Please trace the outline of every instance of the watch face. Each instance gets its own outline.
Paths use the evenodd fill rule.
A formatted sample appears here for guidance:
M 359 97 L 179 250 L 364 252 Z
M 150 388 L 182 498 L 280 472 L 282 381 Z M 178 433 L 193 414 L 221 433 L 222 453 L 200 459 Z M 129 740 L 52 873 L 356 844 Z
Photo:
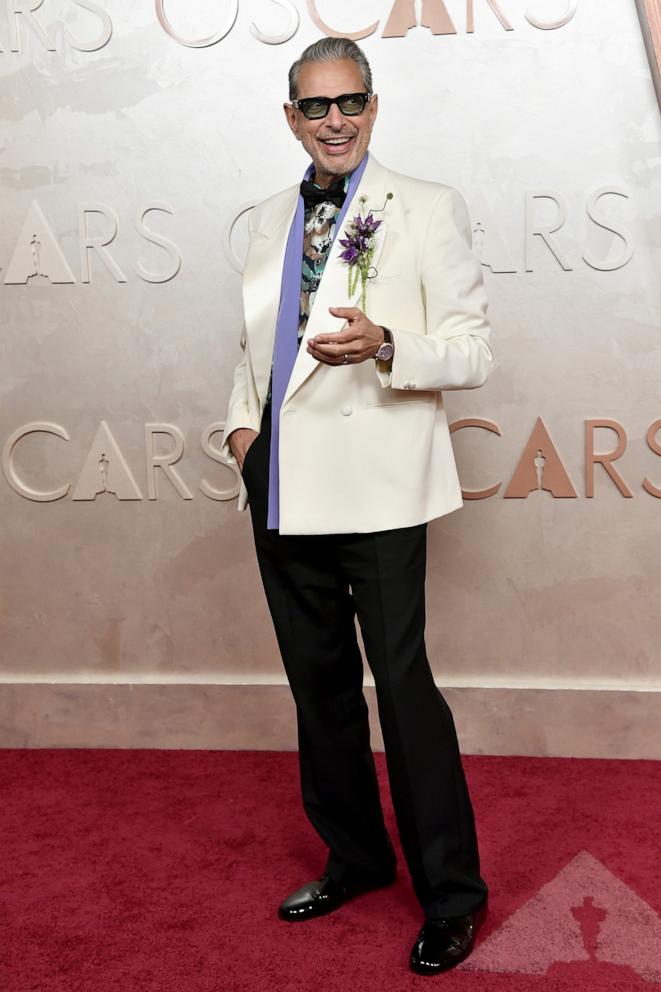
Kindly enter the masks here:
M 392 344 L 386 342 L 380 346 L 377 352 L 377 358 L 383 361 L 387 361 L 391 359 L 394 353 L 394 348 Z

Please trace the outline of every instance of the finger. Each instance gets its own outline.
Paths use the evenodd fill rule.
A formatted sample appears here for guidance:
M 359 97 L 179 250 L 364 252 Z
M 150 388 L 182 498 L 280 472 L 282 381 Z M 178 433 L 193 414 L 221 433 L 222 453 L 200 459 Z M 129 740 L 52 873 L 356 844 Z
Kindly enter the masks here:
M 309 353 L 316 359 L 326 364 L 337 365 L 344 363 L 344 351 L 338 352 L 337 350 L 329 351 L 323 351 L 319 349 L 308 348 Z
M 308 343 L 312 343 L 315 345 L 322 344 L 330 344 L 337 343 L 342 344 L 358 340 L 361 336 L 360 330 L 354 328 L 348 327 L 338 332 L 318 334 L 308 340 Z
M 333 356 L 327 355 L 322 355 L 321 354 L 312 356 L 322 365 L 344 365 L 344 360 L 337 358 L 334 354 Z
M 336 343 L 316 345 L 309 349 L 312 354 L 320 354 L 326 357 L 340 357 L 342 360 L 347 353 L 351 359 L 356 352 L 356 349 L 351 349 L 347 343 Z
M 343 317 L 348 320 L 355 320 L 364 315 L 363 313 L 358 307 L 350 307 L 346 308 L 342 307 L 329 307 L 329 312 L 335 316 L 339 317 Z

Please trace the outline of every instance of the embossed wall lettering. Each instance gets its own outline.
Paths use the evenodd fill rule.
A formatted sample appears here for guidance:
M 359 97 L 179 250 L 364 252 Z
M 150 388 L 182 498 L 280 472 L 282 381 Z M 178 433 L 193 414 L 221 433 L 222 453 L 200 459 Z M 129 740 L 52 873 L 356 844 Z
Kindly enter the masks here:
M 577 11 L 579 0 L 567 0 L 566 4 L 567 8 L 565 14 L 550 20 L 542 20 L 535 12 L 538 5 L 534 3 L 530 4 L 526 10 L 524 15 L 527 21 L 534 27 L 544 30 L 553 30 L 564 26 L 573 18 Z
M 121 500 L 142 500 L 142 494 L 116 440 L 106 422 L 102 421 L 95 436 L 79 476 L 71 500 L 94 500 L 98 494 L 109 494 Z
M 147 423 L 145 427 L 145 442 L 146 464 L 149 500 L 157 499 L 157 478 L 166 478 L 182 498 L 188 500 L 194 498 L 192 493 L 174 466 L 182 458 L 184 451 L 184 435 L 176 425 L 161 423 Z M 157 453 L 156 448 L 156 435 L 165 435 L 173 442 L 169 451 Z
M 162 272 L 152 272 L 146 269 L 138 259 L 133 270 L 144 281 L 154 283 L 162 283 L 172 280 L 180 271 L 182 260 L 181 252 L 171 240 L 156 231 L 146 223 L 145 218 L 149 212 L 160 211 L 171 215 L 175 212 L 169 204 L 161 202 L 153 202 L 138 211 L 135 218 L 135 229 L 143 239 L 163 249 L 169 257 L 170 265 L 165 265 Z
M 491 421 L 481 418 L 463 418 L 448 425 L 451 434 L 460 429 L 471 427 L 481 428 L 501 436 L 501 431 L 498 425 Z M 497 482 L 492 485 L 481 490 L 467 490 L 462 488 L 462 495 L 464 499 L 485 499 L 497 493 L 501 486 L 501 482 Z
M 543 258 L 551 256 L 563 271 L 573 271 L 576 263 L 582 261 L 597 271 L 612 271 L 622 268 L 631 260 L 634 250 L 633 233 L 619 221 L 615 222 L 606 212 L 604 196 L 610 195 L 629 201 L 629 194 L 618 186 L 602 186 L 586 194 L 586 210 L 588 222 L 583 231 L 583 221 L 569 225 L 569 211 L 565 196 L 557 191 L 547 190 L 528 191 L 525 195 L 525 216 L 520 255 L 526 272 L 532 272 L 541 266 Z M 521 271 L 510 247 L 505 241 L 498 228 L 497 217 L 479 219 L 475 218 L 473 225 L 473 253 L 493 274 L 516 273 Z M 235 271 L 242 272 L 245 265 L 234 246 L 233 237 L 238 222 L 256 203 L 252 202 L 239 204 L 225 223 L 222 234 L 225 257 Z M 590 226 L 613 233 L 606 255 L 600 256 L 586 248 L 575 245 L 574 260 L 568 250 L 576 230 L 586 239 L 590 233 Z M 555 221 L 543 222 L 538 218 L 537 201 L 542 199 L 551 200 L 555 206 L 556 216 Z M 554 237 L 558 231 L 561 237 Z
M 79 211 L 79 237 L 81 281 L 88 284 L 91 280 L 90 267 L 90 253 L 94 252 L 98 258 L 106 267 L 117 282 L 126 282 L 126 277 L 106 247 L 114 241 L 119 228 L 119 220 L 114 210 L 109 206 L 98 203 L 81 204 Z M 92 235 L 89 229 L 90 219 L 88 214 L 97 214 L 103 217 L 106 222 L 104 226 L 107 233 L 102 235 Z
M 101 421 L 84 461 L 71 496 L 73 501 L 97 501 L 97 497 L 123 501 L 140 500 L 144 498 L 136 479 L 118 443 L 106 421 Z M 145 473 L 148 498 L 155 501 L 159 496 L 157 478 L 167 481 L 178 496 L 186 500 L 194 499 L 193 494 L 181 475 L 173 466 L 184 456 L 185 440 L 183 433 L 176 425 L 161 423 L 147 423 L 145 427 Z M 5 479 L 15 492 L 27 499 L 38 502 L 53 502 L 67 495 L 71 487 L 70 482 L 48 489 L 35 489 L 23 480 L 16 465 L 16 453 L 21 441 L 32 434 L 45 433 L 69 442 L 70 436 L 65 427 L 55 422 L 30 422 L 15 429 L 5 442 L 2 453 L 2 468 Z M 199 489 L 208 499 L 224 501 L 237 497 L 240 486 L 240 476 L 235 465 L 229 463 L 222 457 L 218 448 L 211 444 L 212 435 L 224 431 L 224 422 L 218 421 L 209 425 L 202 431 L 200 442 L 203 452 L 212 460 L 230 470 L 234 479 L 229 488 L 221 489 L 212 486 L 204 477 L 200 480 Z M 157 436 L 169 438 L 169 451 L 157 451 Z
M 50 35 L 35 13 L 45 6 L 44 0 L 6 0 L 6 25 L 9 52 L 18 53 L 29 49 L 28 39 L 30 35 L 47 51 L 61 51 L 67 46 L 81 52 L 92 52 L 100 50 L 109 42 L 113 32 L 112 20 L 108 14 L 100 5 L 89 0 L 70 0 L 72 6 L 87 12 L 77 19 L 75 32 L 58 21 L 55 30 L 55 36 Z M 4 50 L 0 44 L 0 53 Z M 93 15 L 90 21 L 89 14 Z
M 585 447 L 586 495 L 589 499 L 594 496 L 594 464 L 601 464 L 607 473 L 624 497 L 629 498 L 633 497 L 633 493 L 612 463 L 625 453 L 627 442 L 627 435 L 624 427 L 616 421 L 611 419 L 591 419 L 586 421 Z M 596 453 L 594 449 L 595 443 L 594 434 L 595 428 L 608 428 L 617 435 L 617 445 L 612 451 L 604 453 Z
M 504 498 L 526 498 L 531 492 L 544 489 L 557 498 L 575 498 L 577 494 L 557 450 L 542 419 L 538 418 L 508 486 L 504 494 Z
M 260 41 L 266 44 L 274 45 L 283 43 L 287 41 L 296 34 L 300 23 L 300 18 L 299 11 L 291 0 L 271 0 L 278 6 L 284 9 L 288 15 L 283 30 L 276 35 L 269 35 L 264 32 L 253 21 L 249 29 L 251 34 Z
M 542 418 L 538 417 L 502 496 L 507 499 L 525 499 L 536 493 L 546 492 L 551 498 L 574 498 L 578 496 L 560 452 Z M 138 482 L 107 422 L 101 421 L 82 465 L 71 498 L 77 501 L 111 498 L 119 500 L 140 500 L 144 498 Z M 164 494 L 163 485 L 186 501 L 195 497 L 184 473 L 174 467 L 185 456 L 185 436 L 178 426 L 170 423 L 149 422 L 144 427 L 146 489 L 148 500 L 156 500 Z M 624 498 L 635 496 L 622 474 L 613 464 L 626 451 L 627 435 L 624 425 L 610 418 L 585 419 L 585 498 L 595 498 L 595 465 L 601 465 L 607 477 Z M 40 502 L 50 502 L 68 495 L 71 482 L 49 489 L 35 489 L 22 480 L 15 463 L 16 450 L 22 439 L 33 433 L 47 433 L 69 442 L 70 436 L 65 426 L 50 422 L 32 422 L 16 428 L 6 440 L 2 455 L 2 467 L 5 479 L 14 491 L 25 498 Z M 240 477 L 236 465 L 225 460 L 211 443 L 212 436 L 223 431 L 224 423 L 214 421 L 203 430 L 200 439 L 201 448 L 210 459 L 232 471 L 233 483 L 226 489 L 218 489 L 202 478 L 198 489 L 210 499 L 224 501 L 234 498 L 239 493 Z M 502 431 L 495 422 L 480 417 L 459 419 L 450 424 L 450 434 L 469 428 L 481 429 L 502 438 Z M 595 431 L 602 428 L 615 432 L 617 443 L 608 451 L 595 451 Z M 489 499 L 501 489 L 501 479 L 480 490 L 461 490 L 465 500 Z M 656 455 L 661 456 L 661 444 L 656 437 L 661 430 L 661 417 L 651 423 L 646 433 L 647 446 Z M 651 496 L 661 499 L 661 486 L 645 476 L 640 488 Z
M 649 448 L 657 455 L 661 455 L 661 445 L 657 439 L 656 435 L 661 429 L 661 418 L 656 420 L 650 425 L 646 434 L 646 440 Z M 648 478 L 644 478 L 642 485 L 647 493 L 661 499 L 661 488 L 653 483 Z
M 165 32 L 179 44 L 193 48 L 200 48 L 209 47 L 216 44 L 230 32 L 237 18 L 239 9 L 239 0 L 227 0 L 221 7 L 219 14 L 220 22 L 210 34 L 197 39 L 185 38 L 176 31 L 165 12 L 165 0 L 155 0 L 155 9 L 158 20 Z M 168 9 L 176 8 L 177 4 L 171 1 L 168 5 Z
M 47 51 L 62 50 L 65 45 L 82 52 L 95 52 L 107 45 L 114 33 L 110 15 L 100 5 L 89 0 L 70 0 L 71 4 L 96 17 L 95 31 L 90 28 L 87 17 L 82 17 L 80 26 L 75 32 L 59 22 L 53 37 L 35 14 L 41 7 L 47 7 L 45 0 L 7 0 L 7 18 L 6 27 L 9 51 L 16 53 L 27 50 L 29 34 Z M 419 25 L 435 35 L 452 35 L 458 32 L 443 0 L 389 0 L 384 6 L 385 22 L 382 38 L 402 38 Z M 219 2 L 217 18 L 208 33 L 195 38 L 185 36 L 175 27 L 179 0 L 154 0 L 156 18 L 164 32 L 178 44 L 193 48 L 205 48 L 218 44 L 231 32 L 236 23 L 239 11 L 239 0 L 223 0 Z M 290 40 L 297 32 L 300 25 L 300 11 L 292 0 L 269 0 L 283 10 L 283 26 L 277 34 L 267 34 L 253 21 L 249 27 L 250 33 L 259 41 L 268 45 L 277 45 Z M 317 0 L 305 0 L 308 15 L 321 32 L 332 37 L 344 36 L 359 40 L 374 34 L 382 22 L 378 20 L 353 30 L 335 29 L 319 12 Z M 570 0 L 564 14 L 551 20 L 544 20 L 535 13 L 535 3 L 528 6 L 523 15 L 531 26 L 544 30 L 561 28 L 575 16 L 579 0 Z M 478 0 L 491 11 L 505 31 L 514 30 L 501 0 Z M 469 34 L 475 32 L 475 0 L 466 0 L 465 15 L 465 31 Z M 646 0 L 638 0 L 643 11 Z
M 2 465 L 4 477 L 11 487 L 20 495 L 28 499 L 40 502 L 48 502 L 62 498 L 68 493 L 70 486 L 69 482 L 51 490 L 38 490 L 28 485 L 21 479 L 14 462 L 15 452 L 22 439 L 33 433 L 44 433 L 56 436 L 66 441 L 69 441 L 69 434 L 63 426 L 50 422 L 33 422 L 17 428 L 8 438 L 3 448 L 2 459 Z
M 339 31 L 334 29 L 325 21 L 320 17 L 315 0 L 307 0 L 307 8 L 311 18 L 321 32 L 330 37 L 338 37 L 345 36 L 357 41 L 365 38 L 374 33 L 380 24 L 378 20 L 367 26 L 351 31 Z
M 382 35 L 383 38 L 404 38 L 411 29 L 418 27 L 426 28 L 434 35 L 454 35 L 458 33 L 454 23 L 443 0 L 391 0 Z M 307 0 L 308 11 L 314 23 L 324 34 L 334 37 L 344 36 L 359 40 L 372 35 L 380 25 L 380 20 L 351 31 L 333 28 L 319 13 L 317 0 Z M 578 0 L 569 0 L 564 14 L 551 20 L 543 20 L 536 12 L 536 4 L 530 4 L 523 16 L 530 25 L 541 30 L 549 30 L 564 27 L 574 16 L 578 7 Z M 477 0 L 480 4 L 491 11 L 505 31 L 513 31 L 514 27 L 507 16 L 504 3 L 499 0 Z M 466 0 L 465 11 L 465 31 L 469 34 L 475 32 L 475 0 Z
M 458 33 L 443 0 L 389 0 L 384 6 L 385 21 L 382 38 L 403 38 L 413 28 L 419 26 L 428 30 L 434 35 L 454 35 Z M 209 47 L 223 40 L 235 26 L 239 9 L 239 0 L 227 0 L 219 6 L 218 20 L 210 34 L 197 38 L 183 37 L 171 22 L 176 18 L 177 0 L 155 0 L 156 16 L 163 30 L 177 43 L 188 47 L 199 48 Z M 324 4 L 324 15 L 320 11 L 320 0 L 306 0 L 306 9 L 311 20 L 322 33 L 331 37 L 348 37 L 358 41 L 375 34 L 382 20 L 360 25 L 353 29 L 334 27 L 328 19 L 332 12 L 332 3 Z M 265 34 L 253 21 L 249 29 L 254 37 L 266 44 L 279 44 L 290 39 L 298 30 L 300 19 L 299 10 L 291 0 L 271 0 L 285 11 L 283 30 L 275 35 Z M 523 15 L 530 25 L 541 30 L 549 30 L 564 27 L 574 16 L 578 7 L 578 0 L 569 0 L 564 13 L 555 19 L 544 20 L 537 14 L 537 4 L 530 4 Z M 478 0 L 487 10 L 491 10 L 505 32 L 515 29 L 507 16 L 505 0 Z M 465 15 L 465 30 L 469 35 L 475 31 L 475 0 L 466 0 Z
M 553 498 L 574 498 L 578 495 L 562 459 L 561 455 L 541 417 L 538 417 L 502 498 L 526 499 L 533 493 L 545 491 Z M 626 448 L 627 435 L 623 425 L 612 419 L 591 419 L 585 420 L 585 498 L 594 498 L 594 467 L 597 463 L 604 468 L 605 472 L 622 496 L 630 499 L 634 494 L 621 474 L 612 463 L 623 455 Z M 482 429 L 500 436 L 502 432 L 497 424 L 483 418 L 462 418 L 450 424 L 450 433 L 469 428 Z M 616 433 L 618 440 L 614 449 L 608 452 L 595 452 L 594 430 L 601 427 L 608 428 Z M 502 479 L 481 490 L 462 490 L 462 497 L 467 500 L 489 498 L 497 493 L 502 483 Z M 661 417 L 650 425 L 646 434 L 647 446 L 657 455 L 661 455 L 661 445 L 656 436 L 661 429 Z M 646 477 L 640 485 L 644 492 L 661 499 L 661 487 Z
M 28 210 L 4 276 L 4 285 L 25 285 L 29 283 L 53 284 L 73 283 L 77 281 L 58 241 L 58 236 L 46 218 L 39 204 L 34 200 Z M 110 275 L 115 282 L 126 283 L 127 277 L 108 247 L 119 235 L 120 221 L 114 209 L 106 203 L 88 202 L 79 204 L 78 220 L 80 282 L 90 284 L 94 277 L 93 257 L 100 263 L 99 267 Z M 149 203 L 138 209 L 134 221 L 135 229 L 143 240 L 162 248 L 166 256 L 161 272 L 148 271 L 138 258 L 132 270 L 143 282 L 164 283 L 174 278 L 181 269 L 182 255 L 175 243 L 156 231 L 146 220 L 148 213 L 160 211 L 172 215 L 174 211 L 170 205 L 161 201 Z
M 541 239 L 551 254 L 565 271 L 572 271 L 573 265 L 558 240 L 551 236 L 565 226 L 568 215 L 568 208 L 565 198 L 559 193 L 549 190 L 526 192 L 525 270 L 532 273 L 533 241 L 535 237 Z M 588 217 L 593 224 L 614 234 L 621 240 L 622 246 L 613 258 L 600 258 L 586 250 L 581 256 L 585 262 L 593 268 L 604 271 L 614 270 L 622 267 L 631 259 L 633 252 L 632 235 L 625 229 L 606 222 L 606 218 L 598 208 L 598 201 L 608 193 L 628 200 L 628 193 L 618 187 L 603 186 L 588 195 L 586 206 Z M 553 201 L 556 207 L 556 220 L 550 224 L 537 221 L 535 214 L 535 200 L 543 198 Z
M 38 203 L 34 200 L 27 213 L 26 218 L 18 236 L 13 253 L 6 270 L 4 280 L 5 284 L 25 284 L 33 278 L 35 282 L 66 283 L 74 283 L 76 280 L 55 236 Z
M 74 30 L 58 21 L 51 35 L 37 15 L 48 11 L 46 0 L 6 0 L 5 47 L 0 40 L 0 52 L 19 53 L 29 50 L 29 39 L 33 38 L 44 50 L 51 52 L 61 51 L 67 46 L 81 52 L 95 52 L 107 45 L 113 36 L 113 23 L 109 13 L 92 0 L 70 0 L 71 5 L 84 12 Z M 457 35 L 457 30 L 443 0 L 388 0 L 384 12 L 385 22 L 382 38 L 403 38 L 415 27 L 427 28 L 433 35 Z M 239 13 L 239 0 L 227 0 L 219 5 L 218 18 L 207 34 L 196 38 L 184 37 L 176 27 L 177 0 L 165 0 L 153 0 L 156 19 L 165 33 L 178 44 L 192 48 L 205 48 L 218 44 L 233 30 Z M 659 70 L 661 55 L 661 14 L 656 0 L 635 0 L 657 93 L 661 102 L 661 76 Z M 266 33 L 254 21 L 249 24 L 249 32 L 259 41 L 268 45 L 278 45 L 291 39 L 300 27 L 300 12 L 293 0 L 269 0 L 284 11 L 282 28 L 275 34 Z M 308 15 L 321 32 L 332 37 L 346 36 L 358 41 L 375 33 L 382 21 L 378 20 L 353 30 L 334 28 L 319 12 L 317 0 L 305 0 Z M 562 28 L 573 19 L 578 9 L 578 0 L 567 0 L 564 13 L 552 18 L 542 17 L 536 3 L 529 4 L 522 15 L 532 27 L 545 31 Z M 507 15 L 507 5 L 501 0 L 478 0 L 486 9 L 490 9 L 505 32 L 513 31 L 514 27 Z M 475 0 L 465 0 L 465 30 L 468 35 L 475 32 Z M 89 15 L 97 20 L 91 28 Z

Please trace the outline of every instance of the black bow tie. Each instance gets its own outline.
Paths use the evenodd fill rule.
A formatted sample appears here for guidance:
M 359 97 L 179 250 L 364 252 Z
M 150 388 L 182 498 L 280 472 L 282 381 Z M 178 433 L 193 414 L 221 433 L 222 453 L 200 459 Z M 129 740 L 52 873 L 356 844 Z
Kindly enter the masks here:
M 300 187 L 301 195 L 303 196 L 305 208 L 322 203 L 333 203 L 339 207 L 343 206 L 346 195 L 344 188 L 344 177 L 340 176 L 326 189 L 319 188 L 315 183 L 310 180 L 303 180 Z

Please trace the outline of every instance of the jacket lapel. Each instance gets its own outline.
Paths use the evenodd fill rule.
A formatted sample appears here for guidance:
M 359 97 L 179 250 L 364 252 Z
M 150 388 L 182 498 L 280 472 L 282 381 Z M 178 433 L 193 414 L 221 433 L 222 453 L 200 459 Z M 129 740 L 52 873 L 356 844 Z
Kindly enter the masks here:
M 299 188 L 298 184 L 283 192 L 272 212 L 261 220 L 259 228 L 253 232 L 250 251 L 243 279 L 244 316 L 252 366 L 258 395 L 263 399 L 266 395 L 272 361 L 284 259 L 288 235 L 297 205 Z M 343 249 L 338 240 L 345 236 L 345 228 L 362 207 L 358 197 L 365 196 L 364 212 L 383 207 L 387 191 L 387 171 L 370 153 L 365 170 L 334 241 L 316 295 L 283 401 L 283 406 L 320 364 L 307 352 L 306 341 L 317 333 L 339 331 L 343 323 L 328 312 L 330 306 L 357 306 L 360 294 L 360 284 L 351 298 L 348 293 L 348 265 L 338 257 Z M 376 233 L 373 265 L 377 266 L 387 232 L 387 209 L 385 218 Z M 369 287 L 368 283 L 367 308 L 369 314 Z
M 357 306 L 360 295 L 360 279 L 354 295 L 350 297 L 348 291 L 348 264 L 338 257 L 344 249 L 340 244 L 347 226 L 362 207 L 365 214 L 370 211 L 382 208 L 386 199 L 387 171 L 369 152 L 367 165 L 331 248 L 315 298 L 283 401 L 283 407 L 320 364 L 306 349 L 308 339 L 318 333 L 331 333 L 341 330 L 342 321 L 332 316 L 327 309 L 331 306 L 338 307 Z M 375 235 L 375 251 L 371 265 L 377 266 L 387 232 L 387 220 L 383 220 Z M 369 283 L 367 297 L 367 310 L 369 316 Z M 366 203 L 361 204 L 359 197 L 367 197 Z M 377 213 L 375 217 L 387 216 L 387 209 L 384 215 Z

